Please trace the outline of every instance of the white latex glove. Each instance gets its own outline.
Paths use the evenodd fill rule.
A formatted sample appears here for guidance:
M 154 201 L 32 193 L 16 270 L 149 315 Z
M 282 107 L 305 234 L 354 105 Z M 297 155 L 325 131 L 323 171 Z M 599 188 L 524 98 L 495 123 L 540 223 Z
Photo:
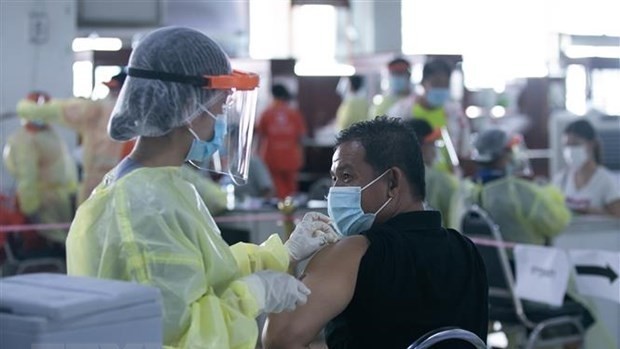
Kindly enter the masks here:
M 258 304 L 262 311 L 268 313 L 276 313 L 293 310 L 299 305 L 306 304 L 308 296 L 311 292 L 303 283 L 292 276 L 288 274 L 267 270 L 260 271 L 240 279 L 247 284 L 251 292 L 256 298 Z
M 309 257 L 318 250 L 328 243 L 332 243 L 338 241 L 339 235 L 332 227 L 329 223 L 331 222 L 329 217 L 318 212 L 309 212 L 304 215 L 302 220 L 296 227 L 285 245 L 289 252 L 289 254 L 294 261 L 300 261 Z

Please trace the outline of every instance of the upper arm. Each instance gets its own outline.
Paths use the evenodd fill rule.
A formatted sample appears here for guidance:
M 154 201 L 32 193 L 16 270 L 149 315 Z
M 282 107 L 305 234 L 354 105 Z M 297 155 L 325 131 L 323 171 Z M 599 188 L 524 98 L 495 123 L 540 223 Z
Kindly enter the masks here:
M 346 308 L 353 296 L 355 288 L 360 261 L 368 246 L 367 238 L 360 236 L 345 239 L 331 246 L 326 247 L 313 258 L 307 267 L 302 278 L 303 283 L 312 291 L 307 303 L 290 312 L 269 315 L 263 334 L 263 341 L 266 349 L 303 347 L 313 340 L 323 327 Z
M 76 130 L 80 130 L 86 127 L 89 121 L 97 117 L 100 113 L 100 104 L 87 100 L 73 99 L 68 101 L 67 101 L 63 109 L 62 120 L 64 124 Z

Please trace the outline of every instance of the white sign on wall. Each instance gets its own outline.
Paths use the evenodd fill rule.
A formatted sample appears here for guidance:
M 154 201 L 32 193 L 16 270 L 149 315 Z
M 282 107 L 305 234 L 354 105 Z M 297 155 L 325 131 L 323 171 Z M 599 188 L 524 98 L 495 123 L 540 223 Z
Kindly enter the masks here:
M 569 250 L 570 259 L 575 269 L 577 286 L 580 294 L 588 295 L 608 299 L 620 303 L 620 281 L 619 277 L 620 269 L 620 253 L 596 250 Z
M 514 255 L 516 267 L 516 281 L 515 292 L 518 298 L 549 304 L 555 306 L 562 305 L 567 286 L 570 273 L 570 261 L 565 251 L 560 249 L 547 247 L 528 245 L 517 245 L 514 249 Z

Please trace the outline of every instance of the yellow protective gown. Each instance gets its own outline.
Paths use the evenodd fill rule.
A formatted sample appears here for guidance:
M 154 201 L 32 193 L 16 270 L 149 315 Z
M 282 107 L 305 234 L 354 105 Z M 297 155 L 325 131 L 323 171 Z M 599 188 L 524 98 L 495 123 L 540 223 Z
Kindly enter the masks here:
M 452 203 L 451 221 L 455 221 L 456 217 L 462 217 L 462 213 L 470 205 L 475 203 L 481 206 L 499 226 L 503 237 L 505 241 L 520 243 L 542 245 L 545 241 L 561 233 L 569 224 L 571 217 L 570 211 L 565 207 L 563 194 L 556 187 L 549 185 L 543 186 L 512 176 L 507 177 L 489 182 L 484 185 L 470 183 L 464 183 L 460 192 Z
M 82 144 L 83 176 L 78 195 L 78 203 L 83 202 L 101 181 L 104 175 L 117 165 L 121 159 L 123 143 L 112 140 L 107 133 L 108 122 L 115 104 L 115 98 L 109 97 L 103 100 L 95 101 L 83 99 L 53 100 L 49 103 L 41 105 L 25 100 L 20 101 L 17 108 L 18 114 L 28 120 L 60 123 L 74 130 L 81 136 Z
M 220 236 L 220 232 L 194 186 L 185 178 L 181 167 L 137 168 L 116 181 L 112 171 L 79 208 L 67 241 L 67 261 L 69 274 L 133 281 L 158 287 L 163 295 L 164 342 L 167 346 L 181 348 L 222 349 L 255 349 L 258 331 L 255 319 L 259 311 L 256 300 L 240 277 L 262 269 L 286 271 L 288 267 L 288 252 L 276 234 L 260 246 L 242 243 L 229 248 Z
M 444 227 L 458 228 L 458 226 L 450 226 L 451 218 L 450 220 L 451 201 L 454 194 L 456 193 L 458 185 L 458 181 L 456 177 L 444 171 L 433 168 L 425 167 L 426 193 L 426 201 L 432 208 L 441 212 Z
M 209 211 L 213 215 L 217 215 L 227 210 L 227 194 L 221 188 L 219 184 L 209 178 L 205 177 L 201 173 L 194 169 L 189 167 L 189 165 L 184 165 L 182 168 L 182 176 L 194 185 L 200 196 L 203 200 Z
M 364 96 L 347 96 L 343 101 L 339 107 L 336 114 L 337 127 L 340 130 L 346 129 L 353 124 L 361 121 L 368 120 L 369 104 Z
M 17 194 L 20 210 L 23 214 L 32 218 L 38 223 L 46 224 L 51 223 L 69 223 L 73 216 L 72 198 L 75 194 L 77 186 L 77 167 L 66 145 L 56 132 L 50 128 L 37 130 L 21 127 L 8 138 L 4 151 L 4 162 L 9 173 L 15 178 L 17 185 Z M 49 239 L 64 244 L 67 233 L 65 229 L 41 231 L 41 234 Z

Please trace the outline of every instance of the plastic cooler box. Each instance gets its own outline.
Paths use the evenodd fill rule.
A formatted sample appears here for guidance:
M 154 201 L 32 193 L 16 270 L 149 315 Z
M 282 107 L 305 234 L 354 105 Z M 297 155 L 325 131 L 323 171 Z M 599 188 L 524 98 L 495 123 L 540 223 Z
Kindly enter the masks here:
M 162 337 L 161 297 L 158 289 L 134 283 L 100 279 L 41 273 L 42 274 L 28 274 L 0 279 L 0 349 L 149 349 L 162 348 Z

